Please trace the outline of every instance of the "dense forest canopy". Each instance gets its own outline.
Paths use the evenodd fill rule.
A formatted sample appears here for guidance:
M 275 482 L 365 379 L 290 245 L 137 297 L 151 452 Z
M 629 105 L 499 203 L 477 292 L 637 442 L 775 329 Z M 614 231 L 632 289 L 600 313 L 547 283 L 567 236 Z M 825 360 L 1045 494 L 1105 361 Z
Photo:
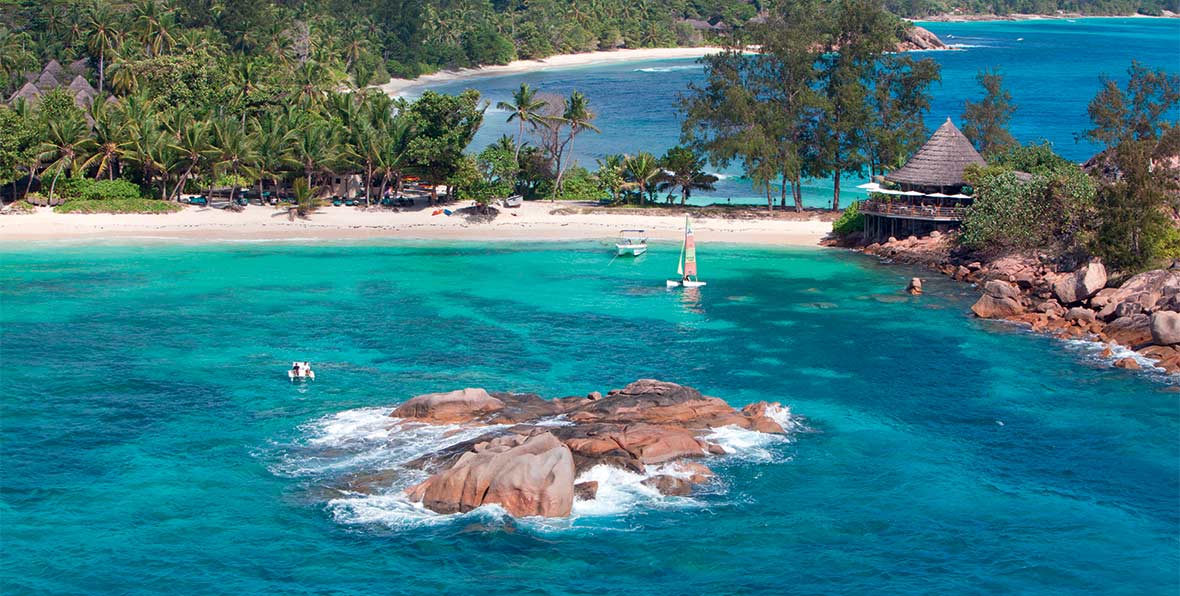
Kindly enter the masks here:
M 757 23 L 776 10 L 774 3 L 755 0 L 519 0 L 314 0 L 303 2 L 266 2 L 247 0 L 132 0 L 0 0 L 0 84 L 11 93 L 15 76 L 34 70 L 51 58 L 66 62 L 81 58 L 133 61 L 173 48 L 235 53 L 261 61 L 312 56 L 362 83 L 381 82 L 390 76 L 413 76 L 440 68 L 491 64 L 563 53 L 622 48 L 692 45 L 742 37 L 752 20 Z M 1090 14 L 1159 14 L 1162 9 L 1180 11 L 1180 0 L 885 0 L 884 7 L 901 17 L 921 17 L 944 13 L 1049 13 L 1060 10 Z M 104 43 L 94 41 L 94 8 L 108 17 L 100 23 L 110 27 Z

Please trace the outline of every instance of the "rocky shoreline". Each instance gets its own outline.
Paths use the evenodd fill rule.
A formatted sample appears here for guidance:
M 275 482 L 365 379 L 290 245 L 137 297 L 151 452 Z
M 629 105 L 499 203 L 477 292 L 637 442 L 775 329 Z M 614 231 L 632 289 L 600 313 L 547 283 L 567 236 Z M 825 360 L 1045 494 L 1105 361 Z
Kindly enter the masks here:
M 789 411 L 778 403 L 759 402 L 738 410 L 720 399 L 674 383 L 643 379 L 601 396 L 597 391 L 586 396 L 545 399 L 537 395 L 487 391 L 475 388 L 416 396 L 389 413 L 395 428 L 406 430 L 427 425 L 469 430 L 487 427 L 487 433 L 440 448 L 406 464 L 408 468 L 426 471 L 430 476 L 403 491 L 408 500 L 440 514 L 464 513 L 485 505 L 497 505 L 513 516 L 568 517 L 576 500 L 593 500 L 598 492 L 598 482 L 577 480 L 595 467 L 606 466 L 647 476 L 642 483 L 664 495 L 686 496 L 716 475 L 700 460 L 727 453 L 723 446 L 706 438 L 717 428 L 732 427 L 755 433 L 783 434 L 789 424 Z
M 954 248 L 953 236 L 936 233 L 924 238 L 890 239 L 886 242 L 868 244 L 828 242 L 891 261 L 926 266 L 956 280 L 973 284 L 982 290 L 982 295 L 970 310 L 979 318 L 1005 320 L 1026 325 L 1033 331 L 1062 339 L 1087 339 L 1106 344 L 1102 353 L 1110 358 L 1119 346 L 1132 350 L 1147 362 L 1172 375 L 1180 375 L 1180 269 L 1174 267 L 1143 272 L 1123 280 L 1112 280 L 1101 262 L 1091 261 L 1065 269 L 1043 255 L 1009 255 L 987 258 Z M 1112 366 L 1134 370 L 1145 368 L 1140 359 L 1129 356 L 1113 360 Z

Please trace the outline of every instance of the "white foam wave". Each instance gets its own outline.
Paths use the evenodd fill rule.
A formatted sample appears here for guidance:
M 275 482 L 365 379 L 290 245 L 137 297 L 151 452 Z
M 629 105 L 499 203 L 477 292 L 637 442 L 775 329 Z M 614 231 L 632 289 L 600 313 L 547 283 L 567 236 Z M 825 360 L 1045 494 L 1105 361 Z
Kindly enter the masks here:
M 389 416 L 392 408 L 363 408 L 340 412 L 305 425 L 303 429 L 307 436 L 301 448 L 286 458 L 276 471 L 283 475 L 303 477 L 353 471 L 397 468 L 411 461 L 460 442 L 472 439 L 504 427 L 500 426 L 466 427 L 455 425 L 432 425 L 410 422 Z
M 573 506 L 572 518 L 616 516 L 624 514 L 638 507 L 653 508 L 679 508 L 701 506 L 700 502 L 690 497 L 666 496 L 653 487 L 647 485 L 643 482 L 658 475 L 666 475 L 681 478 L 691 477 L 691 472 L 685 470 L 674 463 L 655 466 L 646 466 L 643 474 L 604 465 L 595 466 L 582 474 L 576 479 L 577 483 L 592 481 L 599 483 L 594 500 L 576 499 Z
M 1166 373 L 1166 369 L 1156 366 L 1155 361 L 1123 345 L 1111 343 L 1107 344 L 1103 342 L 1086 339 L 1067 339 L 1063 341 L 1068 349 L 1083 353 L 1089 358 L 1097 362 L 1110 365 L 1119 360 L 1130 358 L 1139 364 L 1145 372 Z M 1103 353 L 1108 346 L 1111 352 L 1109 356 L 1104 356 Z
M 776 456 L 771 447 L 790 443 L 790 434 L 802 429 L 802 423 L 792 415 L 788 407 L 772 406 L 767 409 L 767 416 L 779 424 L 787 434 L 769 434 L 742 428 L 734 425 L 716 428 L 704 438 L 721 446 L 727 454 L 741 458 L 759 461 L 773 461 Z
M 955 43 L 953 44 L 948 44 L 948 47 L 958 49 L 969 49 L 974 48 L 989 47 L 979 44 L 971 44 Z
M 565 521 L 540 518 L 513 519 L 499 506 L 484 506 L 467 513 L 444 515 L 429 510 L 405 497 L 405 489 L 428 478 L 429 472 L 405 466 L 409 462 L 452 445 L 501 429 L 506 426 L 472 427 L 421 424 L 390 417 L 391 408 L 362 408 L 335 413 L 302 426 L 304 437 L 274 471 L 282 475 L 311 478 L 316 484 L 349 475 L 392 471 L 372 493 L 346 492 L 327 501 L 326 507 L 334 520 L 343 525 L 379 525 L 396 531 L 459 521 L 492 525 L 512 523 L 539 531 L 560 531 L 572 527 L 579 520 L 624 515 L 639 508 L 662 509 L 704 506 L 702 502 L 691 497 L 666 496 L 643 482 L 659 474 L 687 478 L 693 474 L 676 463 L 646 466 L 642 474 L 605 465 L 596 466 L 577 477 L 576 482 L 596 481 L 599 487 L 593 500 L 575 499 L 571 517 Z M 733 426 L 715 429 L 705 438 L 720 445 L 733 458 L 772 462 L 776 457 L 772 447 L 789 442 L 789 436 L 761 433 Z M 802 426 L 786 407 L 770 407 L 766 413 L 790 434 Z M 572 424 L 561 415 L 540 421 L 540 426 L 560 426 Z
M 701 67 L 697 65 L 681 65 L 679 66 L 655 67 L 647 67 L 634 69 L 635 72 L 656 73 L 663 73 L 679 71 L 700 69 Z
M 532 424 L 536 426 L 549 427 L 555 427 L 572 426 L 574 423 L 566 418 L 565 414 L 539 420 Z

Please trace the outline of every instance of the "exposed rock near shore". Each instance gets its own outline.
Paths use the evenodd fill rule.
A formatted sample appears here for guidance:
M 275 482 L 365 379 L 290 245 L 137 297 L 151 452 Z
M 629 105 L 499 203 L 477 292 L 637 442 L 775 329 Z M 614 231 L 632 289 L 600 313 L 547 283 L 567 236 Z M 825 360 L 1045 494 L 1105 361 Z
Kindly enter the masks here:
M 906 29 L 902 35 L 897 47 L 897 51 L 929 50 L 935 50 L 948 49 L 948 46 L 936 35 L 930 31 L 922 27 L 914 25 Z
M 1180 269 L 1149 271 L 1130 277 L 1114 288 L 1102 262 L 1091 261 L 1068 270 L 1059 270 L 1051 260 L 1040 256 L 1012 255 L 988 259 L 952 250 L 954 235 L 940 237 L 895 239 L 862 247 L 863 252 L 896 261 L 929 266 L 956 280 L 977 284 L 983 293 L 971 310 L 980 318 L 1008 320 L 1027 324 L 1034 330 L 1062 338 L 1085 338 L 1129 348 L 1172 374 L 1180 374 Z M 1135 369 L 1142 368 L 1134 358 L 1122 358 L 1112 364 L 1121 368 Z
M 466 512 L 486 504 L 498 504 L 513 516 L 563 517 L 570 515 L 575 497 L 592 500 L 599 487 L 593 481 L 577 483 L 578 475 L 603 464 L 641 474 L 657 464 L 661 473 L 646 478 L 643 483 L 667 495 L 685 495 L 714 475 L 708 467 L 692 460 L 725 453 L 721 446 L 710 442 L 705 436 L 719 427 L 735 427 L 761 433 L 784 433 L 775 415 L 786 411 L 778 403 L 757 402 L 737 411 L 721 399 L 703 395 L 697 390 L 672 383 L 645 379 L 606 394 L 548 400 L 532 394 L 490 393 L 480 388 L 415 396 L 390 413 L 401 424 L 457 424 L 470 428 L 489 426 L 487 434 L 462 442 L 415 460 L 410 466 L 431 471 L 430 478 L 406 490 L 407 497 L 438 513 Z

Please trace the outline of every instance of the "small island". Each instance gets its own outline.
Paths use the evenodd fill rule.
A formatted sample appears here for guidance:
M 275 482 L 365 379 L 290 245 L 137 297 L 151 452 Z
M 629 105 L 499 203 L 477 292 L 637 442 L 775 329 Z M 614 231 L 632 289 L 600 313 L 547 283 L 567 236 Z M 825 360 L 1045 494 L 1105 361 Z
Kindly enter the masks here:
M 465 428 L 488 427 L 488 431 L 475 438 L 450 445 L 406 464 L 408 468 L 428 470 L 431 477 L 405 490 L 407 497 L 440 514 L 463 513 L 485 505 L 498 505 L 513 516 L 569 517 L 575 499 L 594 500 L 598 482 L 577 479 L 599 465 L 648 476 L 643 483 L 665 495 L 684 496 L 716 476 L 702 461 L 727 453 L 722 446 L 708 440 L 707 435 L 716 429 L 732 427 L 752 432 L 782 434 L 797 423 L 780 403 L 758 402 L 737 410 L 720 399 L 674 383 L 643 379 L 609 392 L 546 400 L 534 394 L 494 392 L 473 388 L 413 397 L 392 411 L 390 424 L 410 428 L 429 424 Z M 381 490 L 385 475 L 382 470 L 348 484 L 351 490 Z

